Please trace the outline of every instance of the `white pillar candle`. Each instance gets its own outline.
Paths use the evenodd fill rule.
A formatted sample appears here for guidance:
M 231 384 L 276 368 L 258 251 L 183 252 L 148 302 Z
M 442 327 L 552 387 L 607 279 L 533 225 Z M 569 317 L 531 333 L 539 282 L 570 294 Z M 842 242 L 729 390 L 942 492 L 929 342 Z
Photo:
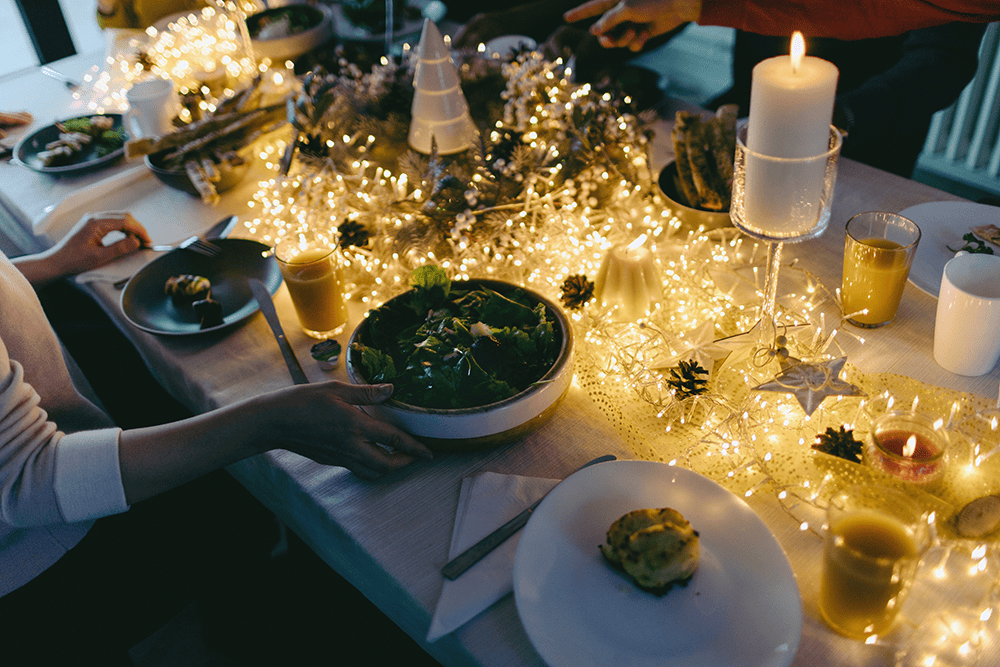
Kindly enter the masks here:
M 785 159 L 802 159 L 822 155 L 829 150 L 830 131 L 838 74 L 836 66 L 825 60 L 804 55 L 804 42 L 801 33 L 795 32 L 790 55 L 770 58 L 754 66 L 746 144 L 749 151 L 746 168 L 746 216 L 748 224 L 765 235 L 791 238 L 807 233 L 816 224 L 826 162 L 822 160 L 783 163 Z
M 601 304 L 607 306 L 617 306 L 624 319 L 636 320 L 647 314 L 652 307 L 660 301 L 662 287 L 652 251 L 643 246 L 646 236 L 642 235 L 630 244 L 614 246 L 603 259 L 595 284 L 595 295 Z

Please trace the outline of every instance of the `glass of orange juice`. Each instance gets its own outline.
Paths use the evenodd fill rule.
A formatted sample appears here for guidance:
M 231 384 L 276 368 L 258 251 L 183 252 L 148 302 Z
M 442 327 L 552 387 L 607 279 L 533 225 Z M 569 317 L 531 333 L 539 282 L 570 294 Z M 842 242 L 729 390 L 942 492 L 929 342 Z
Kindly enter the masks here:
M 895 317 L 921 234 L 919 227 L 912 221 L 897 214 L 885 212 L 869 212 L 856 215 L 847 222 L 841 294 L 841 306 L 850 323 L 863 328 L 875 328 L 887 324 Z
M 336 336 L 344 330 L 348 316 L 344 295 L 342 258 L 338 249 L 335 238 L 321 231 L 300 230 L 281 240 L 274 249 L 281 273 L 287 286 L 302 329 L 308 336 L 319 339 L 326 339 Z
M 833 498 L 828 509 L 819 607 L 824 620 L 837 632 L 848 637 L 862 639 L 886 633 L 891 627 L 916 576 L 921 557 L 929 545 L 930 531 L 926 517 L 911 498 L 899 490 L 877 485 L 861 485 L 851 487 Z

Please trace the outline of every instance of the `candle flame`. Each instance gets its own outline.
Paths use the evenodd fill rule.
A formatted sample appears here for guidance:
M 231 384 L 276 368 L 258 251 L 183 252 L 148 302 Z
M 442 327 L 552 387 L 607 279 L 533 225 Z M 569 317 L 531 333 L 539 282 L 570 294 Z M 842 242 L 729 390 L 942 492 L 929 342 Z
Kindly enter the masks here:
M 915 451 L 917 439 L 915 434 L 911 434 L 902 449 L 902 456 L 907 457 L 912 457 Z
M 643 245 L 647 237 L 647 234 L 642 234 L 631 243 L 627 246 L 626 250 L 629 251 L 634 250 L 638 248 Z
M 797 72 L 800 65 L 805 54 L 805 44 L 803 34 L 799 31 L 795 31 L 792 36 L 790 50 L 791 64 L 793 72 Z

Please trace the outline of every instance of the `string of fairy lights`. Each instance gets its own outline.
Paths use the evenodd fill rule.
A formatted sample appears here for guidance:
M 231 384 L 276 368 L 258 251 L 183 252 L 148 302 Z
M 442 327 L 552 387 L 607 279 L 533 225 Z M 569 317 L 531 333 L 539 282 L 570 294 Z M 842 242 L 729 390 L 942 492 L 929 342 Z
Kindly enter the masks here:
M 569 312 L 577 341 L 577 381 L 605 411 L 640 456 L 688 466 L 749 497 L 758 492 L 773 493 L 804 531 L 820 531 L 823 509 L 834 487 L 875 479 L 869 468 L 811 451 L 823 428 L 843 426 L 864 435 L 874 417 L 902 404 L 940 414 L 953 441 L 947 477 L 935 493 L 915 492 L 932 513 L 952 514 L 1000 473 L 1000 409 L 986 402 L 895 376 L 865 376 L 847 365 L 845 381 L 861 388 L 863 396 L 833 395 L 807 414 L 795 392 L 754 391 L 781 373 L 781 359 L 754 334 L 768 257 L 766 246 L 731 229 L 707 231 L 685 227 L 659 193 L 650 174 L 646 122 L 626 112 L 609 114 L 608 128 L 630 172 L 623 175 L 598 161 L 566 178 L 563 130 L 582 106 L 612 111 L 620 101 L 572 81 L 572 73 L 561 61 L 549 62 L 534 53 L 504 65 L 503 115 L 489 139 L 496 144 L 509 131 L 544 158 L 524 180 L 521 195 L 513 202 L 481 207 L 483 172 L 474 172 L 462 194 L 469 204 L 447 221 L 442 244 L 407 243 L 404 231 L 421 224 L 421 211 L 433 194 L 423 180 L 373 157 L 380 137 L 362 131 L 326 139 L 327 148 L 346 150 L 356 157 L 348 163 L 301 158 L 286 176 L 278 168 L 291 140 L 285 131 L 260 140 L 254 149 L 271 176 L 260 181 L 239 234 L 274 246 L 284 236 L 305 227 L 343 231 L 348 224 L 365 229 L 370 242 L 344 246 L 347 297 L 371 309 L 404 290 L 415 266 L 438 263 L 454 278 L 489 277 L 526 285 L 558 301 L 565 281 L 575 275 L 593 279 L 610 249 L 644 235 L 662 284 L 661 296 L 639 320 L 625 319 L 619 309 L 591 301 Z M 87 76 L 80 100 L 93 111 L 126 109 L 124 92 L 134 79 L 152 74 L 173 79 L 181 91 L 200 90 L 206 111 L 260 72 L 288 77 L 286 64 L 256 63 L 243 20 L 253 4 L 222 2 L 134 38 L 121 52 L 142 50 L 144 58 L 114 57 Z M 979 600 L 958 602 L 927 619 L 935 633 L 909 633 L 900 664 L 934 667 L 952 657 L 968 664 L 1000 628 L 1000 552 L 990 540 L 964 540 L 940 530 L 935 561 L 928 566 L 927 586 L 946 587 L 960 577 L 984 592 Z M 787 342 L 785 353 L 807 364 L 841 357 L 842 315 L 835 295 L 804 268 L 794 263 L 784 267 L 784 281 L 794 283 L 779 303 L 778 324 Z M 696 361 L 709 375 L 706 392 L 681 397 L 669 378 L 681 361 Z M 405 47 L 402 64 L 383 59 L 381 68 L 406 67 L 413 50 Z

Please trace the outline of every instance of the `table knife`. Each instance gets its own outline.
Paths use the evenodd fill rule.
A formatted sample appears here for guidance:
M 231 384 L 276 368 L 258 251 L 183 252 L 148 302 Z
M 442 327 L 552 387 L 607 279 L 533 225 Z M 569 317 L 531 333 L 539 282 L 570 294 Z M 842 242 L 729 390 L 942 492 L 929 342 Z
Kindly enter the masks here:
M 441 571 L 445 578 L 451 580 L 455 579 L 525 526 L 531 515 L 549 493 L 546 493 L 530 506 L 512 519 L 454 558 L 442 567 Z M 594 459 L 580 467 L 577 471 L 595 464 L 616 460 L 615 455 L 605 455 Z
M 287 367 L 295 384 L 308 384 L 309 382 L 292 348 L 285 336 L 270 294 L 266 287 L 259 279 L 250 278 L 248 282 L 258 304 L 273 333 L 284 358 Z

